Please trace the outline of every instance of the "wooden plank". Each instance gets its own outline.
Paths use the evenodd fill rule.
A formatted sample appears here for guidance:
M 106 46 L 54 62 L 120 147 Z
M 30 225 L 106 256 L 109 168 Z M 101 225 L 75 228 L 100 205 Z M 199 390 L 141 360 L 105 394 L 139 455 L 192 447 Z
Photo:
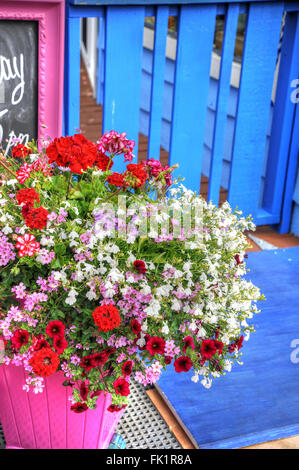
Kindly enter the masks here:
M 284 34 L 282 43 L 280 64 L 274 110 L 267 168 L 265 179 L 265 186 L 263 198 L 263 207 L 271 213 L 280 215 L 282 206 L 283 196 L 290 144 L 292 133 L 295 104 L 291 99 L 292 90 L 291 85 L 292 80 L 298 77 L 299 69 L 299 19 L 298 14 L 291 14 L 286 16 L 286 22 L 284 28 Z M 285 213 L 283 217 L 284 221 L 280 228 L 281 232 L 289 229 L 289 216 Z M 285 206 L 285 212 L 291 209 Z M 293 203 L 288 201 L 289 206 Z
M 179 163 L 179 173 L 185 176 L 185 184 L 189 189 L 198 190 L 200 182 L 206 114 L 207 110 L 207 98 L 210 78 L 209 76 L 215 24 L 216 9 L 215 5 L 201 7 L 188 5 L 181 7 L 179 22 L 176 67 L 175 75 L 171 137 L 170 148 L 170 164 Z
M 65 74 L 64 97 L 64 131 L 66 135 L 71 135 L 79 128 L 80 118 L 80 18 L 67 18 L 66 25 L 65 50 Z
M 104 97 L 103 116 L 103 132 L 113 130 L 120 132 L 126 132 L 129 139 L 135 141 L 135 148 L 137 154 L 138 144 L 139 118 L 139 111 L 141 87 L 142 60 L 143 44 L 144 14 L 144 7 L 114 7 L 107 7 L 106 17 L 105 62 Z M 121 171 L 125 168 L 124 159 L 120 158 L 115 160 L 114 171 Z
M 245 38 L 237 114 L 236 119 L 228 197 L 229 201 L 233 208 L 237 206 L 247 215 L 251 214 L 255 217 L 258 210 L 260 187 L 263 166 L 271 97 L 282 16 L 283 6 L 281 2 L 269 4 L 251 4 L 249 8 L 247 29 Z
M 149 130 L 148 153 L 148 158 L 155 158 L 159 160 L 161 136 L 162 116 L 164 89 L 165 72 L 166 52 L 166 44 L 168 29 L 168 15 L 169 11 L 168 7 L 158 5 L 156 13 L 155 36 L 153 56 L 152 82 L 151 93 L 151 97 Z
M 212 149 L 210 173 L 210 182 L 208 196 L 208 200 L 212 200 L 214 204 L 218 205 L 223 160 L 224 142 L 227 119 L 228 105 L 230 90 L 230 82 L 232 66 L 234 55 L 235 41 L 238 22 L 239 6 L 232 4 L 228 6 L 226 17 L 222 50 L 220 72 L 218 85 L 216 111 Z

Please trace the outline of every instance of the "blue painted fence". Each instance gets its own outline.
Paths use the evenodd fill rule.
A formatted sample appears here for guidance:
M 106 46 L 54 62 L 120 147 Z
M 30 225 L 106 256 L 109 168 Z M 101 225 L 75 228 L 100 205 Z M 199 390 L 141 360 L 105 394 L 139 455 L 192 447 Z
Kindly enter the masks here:
M 170 155 L 170 164 L 179 163 L 180 168 L 178 172 L 186 177 L 185 185 L 198 191 L 202 173 L 209 173 L 209 198 L 218 203 L 224 156 L 227 150 L 225 143 L 227 130 L 229 125 L 230 79 L 238 13 L 247 12 L 247 24 L 239 89 L 236 98 L 235 122 L 233 132 L 230 171 L 227 177 L 228 199 L 232 206 L 237 206 L 246 214 L 252 214 L 257 224 L 274 224 L 282 233 L 289 230 L 298 154 L 294 136 L 298 128 L 295 116 L 296 105 L 290 99 L 290 83 L 299 74 L 298 16 L 299 2 L 249 2 L 183 1 L 173 2 L 170 7 L 163 1 L 156 2 L 134 1 L 103 1 L 97 6 L 98 1 L 73 1 L 67 4 L 66 49 L 65 123 L 65 133 L 72 133 L 79 125 L 80 17 L 99 17 L 100 21 L 98 75 L 103 80 L 103 131 L 113 129 L 125 132 L 138 143 L 138 134 L 140 130 L 140 114 L 143 55 L 144 16 L 156 16 L 155 37 L 151 78 L 151 93 L 149 101 L 149 157 L 157 155 L 161 141 L 166 60 L 165 55 L 168 16 L 178 15 L 179 21 L 177 51 L 173 83 L 173 99 L 169 145 Z M 209 154 L 210 162 L 206 163 L 205 128 L 210 115 L 207 111 L 210 89 L 210 69 L 216 14 L 225 14 L 225 27 L 221 58 L 220 77 L 215 95 Z M 271 111 L 271 97 L 283 11 L 287 11 L 283 38 L 275 104 Z M 270 121 L 272 122 L 267 165 L 264 169 L 265 154 Z

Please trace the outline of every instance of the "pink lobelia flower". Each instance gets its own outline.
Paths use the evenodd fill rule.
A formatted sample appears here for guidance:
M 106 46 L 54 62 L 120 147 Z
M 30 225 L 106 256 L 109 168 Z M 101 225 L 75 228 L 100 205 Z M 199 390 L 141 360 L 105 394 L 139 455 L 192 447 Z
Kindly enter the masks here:
M 35 241 L 35 236 L 31 234 L 26 233 L 22 236 L 18 236 L 17 238 L 17 242 L 15 246 L 19 251 L 18 256 L 22 257 L 26 255 L 31 256 L 33 256 L 35 252 L 39 251 L 40 247 L 39 243 Z

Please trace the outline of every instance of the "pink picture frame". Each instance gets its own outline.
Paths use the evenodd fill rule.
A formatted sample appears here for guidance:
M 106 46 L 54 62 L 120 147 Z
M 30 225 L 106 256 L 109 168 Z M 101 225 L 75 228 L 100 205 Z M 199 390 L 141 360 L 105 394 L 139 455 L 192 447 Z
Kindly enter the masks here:
M 38 22 L 38 102 L 37 131 L 39 143 L 49 136 L 53 138 L 62 134 L 63 100 L 64 60 L 64 39 L 65 17 L 65 0 L 32 0 L 28 1 L 20 0 L 0 0 L 0 20 L 25 20 Z

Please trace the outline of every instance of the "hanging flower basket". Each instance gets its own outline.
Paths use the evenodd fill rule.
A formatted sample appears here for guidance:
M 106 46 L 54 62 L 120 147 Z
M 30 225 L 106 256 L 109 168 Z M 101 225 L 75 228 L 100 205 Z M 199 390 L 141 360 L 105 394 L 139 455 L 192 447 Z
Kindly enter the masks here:
M 8 158 L 0 157 L 1 172 L 0 187 L 0 341 L 3 351 L 0 372 L 0 415 L 8 447 L 43 448 L 103 448 L 107 446 L 122 412 L 129 402 L 131 378 L 145 385 L 156 383 L 167 364 L 180 374 L 193 370 L 192 380 L 210 388 L 212 380 L 225 374 L 240 357 L 243 341 L 248 339 L 254 327 L 246 322 L 257 312 L 256 301 L 262 298 L 258 288 L 243 278 L 246 273 L 244 257 L 248 245 L 243 231 L 254 228 L 250 218 L 243 218 L 226 203 L 218 208 L 174 180 L 173 173 L 177 166 L 168 167 L 153 159 L 137 164 L 132 163 L 134 143 L 125 136 L 112 131 L 104 134 L 95 145 L 80 134 L 48 141 L 40 151 L 33 142 L 25 146 L 18 143 Z M 113 165 L 123 165 L 122 155 L 127 168 L 122 172 L 112 171 Z

